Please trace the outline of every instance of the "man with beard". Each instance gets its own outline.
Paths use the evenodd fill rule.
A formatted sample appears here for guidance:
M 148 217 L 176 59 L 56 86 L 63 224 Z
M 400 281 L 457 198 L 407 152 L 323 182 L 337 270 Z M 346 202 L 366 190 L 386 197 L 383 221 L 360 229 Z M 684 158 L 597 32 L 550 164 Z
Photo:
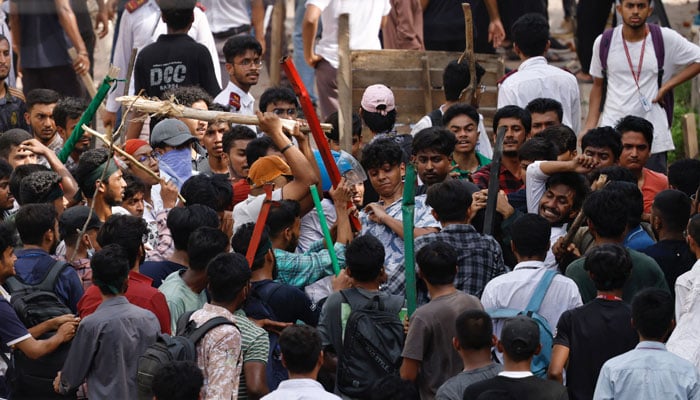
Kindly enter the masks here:
M 59 100 L 55 105 L 53 112 L 53 117 L 56 128 L 59 135 L 64 142 L 67 141 L 88 105 L 87 101 L 83 98 L 71 97 L 67 97 Z M 87 132 L 83 132 L 81 139 L 77 142 L 65 163 L 66 166 L 70 171 L 76 167 L 81 154 L 90 148 L 90 142 L 92 135 Z
M 27 111 L 24 94 L 18 89 L 9 86 L 6 80 L 9 76 L 12 58 L 8 39 L 4 36 L 0 34 L 0 132 L 4 132 L 13 128 L 29 129 L 29 126 L 23 116 Z
M 261 68 L 263 64 L 261 45 L 254 37 L 247 36 L 236 36 L 228 39 L 223 48 L 226 62 L 225 66 L 230 79 L 228 85 L 215 98 L 213 102 L 231 107 L 229 111 L 245 115 L 255 115 L 255 99 L 250 93 L 251 87 L 257 84 Z M 249 126 L 254 130 L 255 126 Z
M 41 143 L 55 152 L 59 152 L 63 146 L 63 139 L 58 135 L 55 121 L 53 116 L 53 112 L 60 95 L 58 92 L 48 89 L 34 89 L 27 93 L 27 111 L 24 115 L 25 120 L 30 127 L 34 138 L 38 139 Z
M 46 275 L 50 268 L 60 267 L 52 256 L 59 241 L 57 215 L 53 205 L 49 204 L 28 204 L 20 208 L 15 217 L 16 227 L 23 245 L 21 249 L 16 252 L 17 258 L 15 265 L 16 274 L 21 281 L 30 285 L 37 285 Z M 83 295 L 83 287 L 77 272 L 72 268 L 65 268 L 60 274 L 55 286 L 54 291 L 60 301 L 77 314 L 77 303 Z
M 114 159 L 109 157 L 106 149 L 93 149 L 85 152 L 81 157 L 75 171 L 75 176 L 83 195 L 86 199 L 89 205 L 93 205 L 94 211 L 101 221 L 106 221 L 112 214 L 112 207 L 120 204 L 122 200 L 126 183 L 123 178 L 122 172 L 116 164 Z
M 413 139 L 412 148 L 412 161 L 415 165 L 418 176 L 423 184 L 419 186 L 416 191 L 416 195 L 425 194 L 431 185 L 445 181 L 448 177 L 452 169 L 452 154 L 455 148 L 456 140 L 455 136 L 452 132 L 440 127 L 432 127 L 424 129 L 417 133 Z
M 248 127 L 243 125 L 237 125 L 227 132 L 223 134 L 222 141 L 223 158 L 228 164 L 229 177 L 232 183 L 234 192 L 233 201 L 234 206 L 247 198 L 251 188 L 247 180 L 249 168 L 246 153 L 246 148 L 250 142 L 257 138 L 255 132 Z

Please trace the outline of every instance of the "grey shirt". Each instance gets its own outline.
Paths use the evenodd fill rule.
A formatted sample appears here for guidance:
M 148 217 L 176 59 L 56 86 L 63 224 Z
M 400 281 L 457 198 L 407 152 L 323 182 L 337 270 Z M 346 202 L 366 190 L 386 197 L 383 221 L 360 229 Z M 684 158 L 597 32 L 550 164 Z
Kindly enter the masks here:
M 62 395 L 79 386 L 87 379 L 89 399 L 137 399 L 136 375 L 138 358 L 155 341 L 160 329 L 159 321 L 152 312 L 130 304 L 124 296 L 118 296 L 105 299 L 94 313 L 84 318 L 80 324 L 61 372 L 60 390 Z
M 490 365 L 469 371 L 464 371 L 446 381 L 438 390 L 435 397 L 436 400 L 462 400 L 465 389 L 472 384 L 480 381 L 494 377 L 503 370 L 503 366 L 501 364 L 491 363 Z

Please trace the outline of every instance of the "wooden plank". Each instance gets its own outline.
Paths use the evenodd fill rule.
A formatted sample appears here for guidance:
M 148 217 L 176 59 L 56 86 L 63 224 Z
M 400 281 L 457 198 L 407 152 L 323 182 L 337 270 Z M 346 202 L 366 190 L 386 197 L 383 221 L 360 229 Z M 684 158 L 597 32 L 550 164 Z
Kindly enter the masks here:
M 280 84 L 281 76 L 281 66 L 279 61 L 282 57 L 282 50 L 284 26 L 284 0 L 276 0 L 273 8 L 271 20 L 270 72 L 269 73 L 271 86 L 277 86 Z
M 433 105 L 431 91 L 432 87 L 430 77 L 430 61 L 427 55 L 422 56 L 424 70 L 423 71 L 423 94 L 424 114 L 430 113 L 433 109 Z
M 338 20 L 339 67 L 337 73 L 337 79 L 339 106 L 338 113 L 339 142 L 342 149 L 350 153 L 352 150 L 352 112 L 353 108 L 352 97 L 352 64 L 350 60 L 350 39 L 349 14 L 341 14 Z
M 684 137 L 684 149 L 686 157 L 691 158 L 695 158 L 698 154 L 698 140 L 696 120 L 696 113 L 688 113 L 683 116 L 682 125 L 682 129 Z

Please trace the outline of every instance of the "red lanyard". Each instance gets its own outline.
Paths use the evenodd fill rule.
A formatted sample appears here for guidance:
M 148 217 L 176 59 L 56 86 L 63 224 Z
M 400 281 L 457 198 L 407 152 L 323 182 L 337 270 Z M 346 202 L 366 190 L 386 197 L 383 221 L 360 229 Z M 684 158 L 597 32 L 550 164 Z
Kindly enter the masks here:
M 643 63 L 646 41 L 646 37 L 648 33 L 648 27 L 645 27 L 645 33 L 642 45 L 641 54 L 640 52 L 639 62 L 636 75 L 635 74 L 633 66 L 628 48 L 626 41 L 621 32 L 623 46 L 625 51 L 629 67 L 638 90 L 640 90 L 639 81 L 641 75 L 641 71 Z
M 621 298 L 613 295 L 603 294 L 596 296 L 597 299 L 602 299 L 610 301 L 624 301 Z

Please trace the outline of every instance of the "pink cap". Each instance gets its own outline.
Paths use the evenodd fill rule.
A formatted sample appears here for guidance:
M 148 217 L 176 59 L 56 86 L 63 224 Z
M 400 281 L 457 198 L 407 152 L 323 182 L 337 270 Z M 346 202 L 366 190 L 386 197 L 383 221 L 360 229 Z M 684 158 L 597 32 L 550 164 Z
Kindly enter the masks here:
M 395 101 L 393 93 L 389 88 L 381 84 L 377 84 L 367 87 L 363 94 L 361 102 L 361 107 L 368 112 L 377 113 L 384 115 L 395 109 Z

